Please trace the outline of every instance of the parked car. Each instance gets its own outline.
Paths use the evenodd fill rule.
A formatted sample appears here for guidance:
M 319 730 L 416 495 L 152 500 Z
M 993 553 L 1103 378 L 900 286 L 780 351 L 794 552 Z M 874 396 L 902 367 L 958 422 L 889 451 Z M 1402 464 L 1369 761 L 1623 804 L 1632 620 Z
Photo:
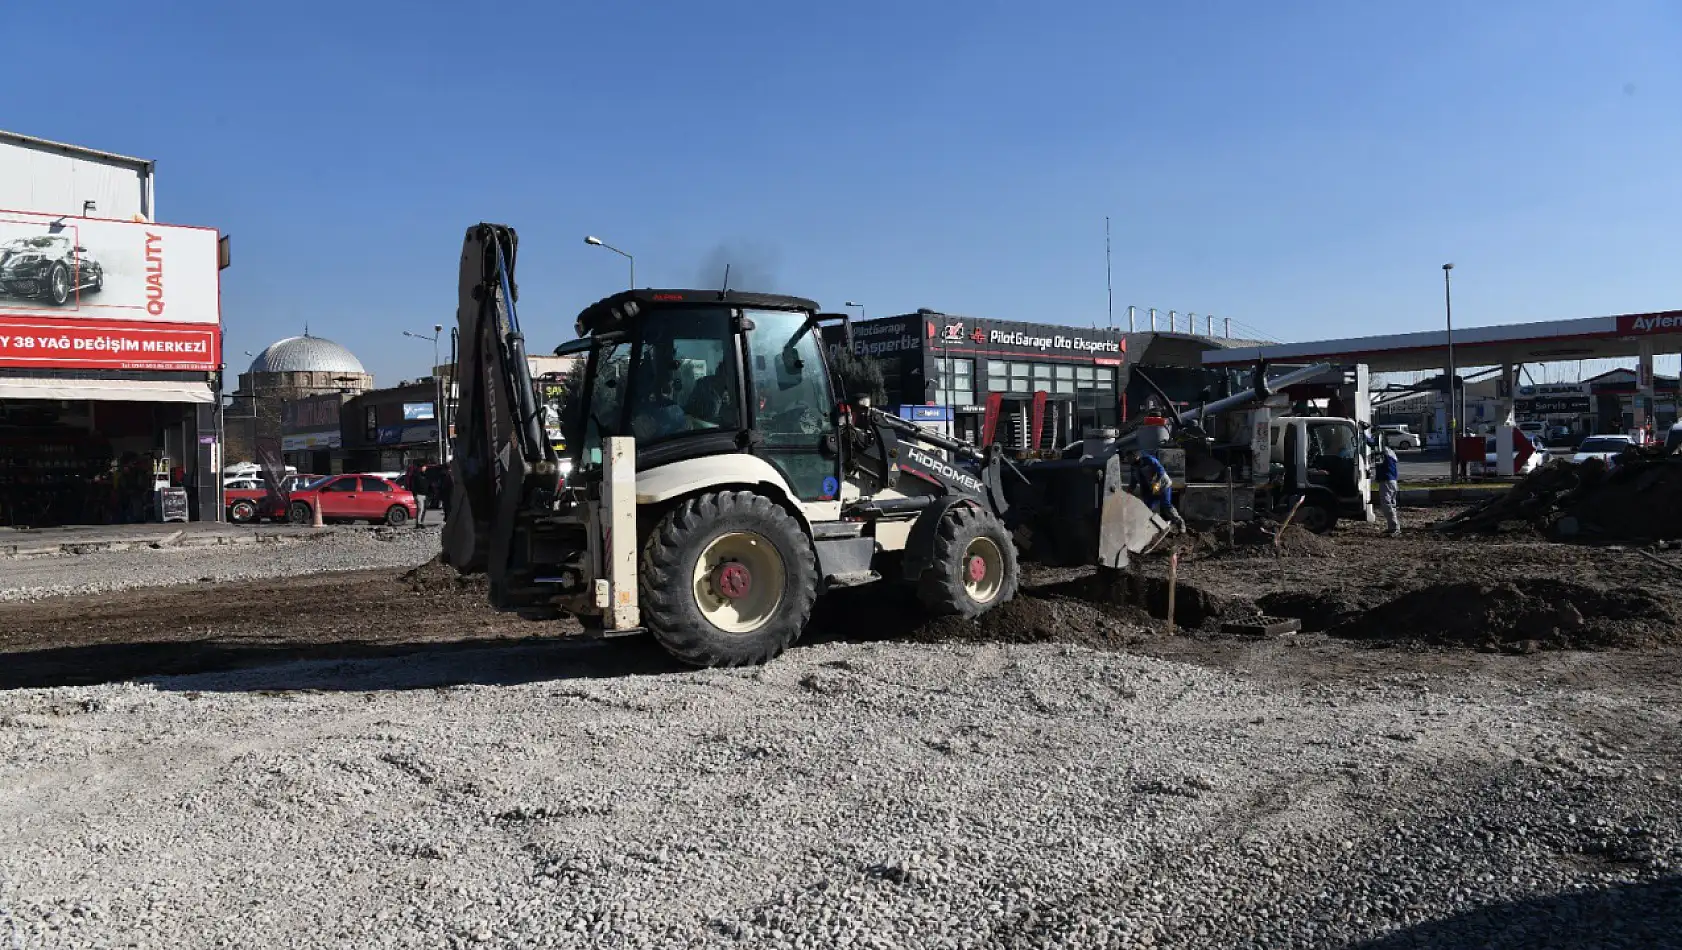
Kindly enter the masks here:
M 1527 421 L 1518 423 L 1516 427 L 1522 433 L 1533 443 L 1540 445 L 1546 440 L 1547 424 L 1541 421 Z
M 248 524 L 263 520 L 285 520 L 288 516 L 285 499 L 272 498 L 261 478 L 241 477 L 225 481 L 224 498 L 228 520 L 237 524 Z M 288 494 L 319 481 L 324 476 L 294 473 L 285 477 L 281 484 L 281 491 Z
M 358 474 L 327 477 L 292 491 L 287 513 L 288 520 L 295 524 L 311 523 L 318 506 L 323 520 L 360 520 L 399 526 L 418 516 L 417 502 L 414 494 L 381 477 Z
M 63 306 L 83 290 L 97 292 L 103 288 L 103 267 L 83 246 L 74 244 L 69 234 L 59 233 L 13 239 L 0 245 L 0 290 L 13 297 L 39 298 L 54 306 Z
M 1383 436 L 1385 443 L 1391 448 L 1397 450 L 1419 449 L 1422 443 L 1419 435 L 1412 432 L 1406 424 L 1383 424 L 1376 427 Z
M 1472 465 L 1474 473 L 1493 477 L 1498 471 L 1498 453 L 1496 437 L 1490 436 L 1485 439 L 1485 457 L 1481 466 Z M 1546 460 L 1545 453 L 1534 448 L 1521 465 L 1517 467 L 1515 474 L 1520 476 L 1529 474 L 1542 466 Z
M 1591 458 L 1597 458 L 1609 464 L 1613 464 L 1616 456 L 1636 445 L 1630 436 L 1621 434 L 1592 435 L 1584 440 L 1578 447 L 1572 458 L 1572 463 L 1581 463 Z

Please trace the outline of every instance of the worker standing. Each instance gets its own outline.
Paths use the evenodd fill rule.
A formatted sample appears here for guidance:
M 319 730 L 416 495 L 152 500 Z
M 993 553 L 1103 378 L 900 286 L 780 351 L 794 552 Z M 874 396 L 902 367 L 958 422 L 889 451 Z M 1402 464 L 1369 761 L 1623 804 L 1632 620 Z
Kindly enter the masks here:
M 1373 477 L 1379 488 L 1379 509 L 1386 521 L 1386 537 L 1398 537 L 1402 532 L 1397 508 L 1399 471 L 1397 454 L 1383 441 L 1369 436 L 1371 443 L 1376 450 L 1374 462 Z
M 1183 520 L 1173 505 L 1171 480 L 1159 459 L 1154 454 L 1142 453 L 1134 459 L 1129 486 L 1129 490 L 1139 496 L 1146 504 L 1183 531 L 1185 527 Z

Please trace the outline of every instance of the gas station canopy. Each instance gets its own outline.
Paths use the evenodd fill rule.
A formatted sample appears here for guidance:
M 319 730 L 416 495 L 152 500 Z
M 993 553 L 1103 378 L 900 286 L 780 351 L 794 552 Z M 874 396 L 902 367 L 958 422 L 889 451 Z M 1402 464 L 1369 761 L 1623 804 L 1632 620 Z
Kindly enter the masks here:
M 1461 367 L 1511 365 L 1563 360 L 1612 358 L 1682 352 L 1682 310 L 1521 324 L 1455 329 L 1453 336 L 1455 363 Z M 1309 342 L 1208 350 L 1201 355 L 1205 366 L 1249 365 L 1261 360 L 1289 364 L 1320 362 L 1367 364 L 1372 372 L 1400 372 L 1442 369 L 1448 363 L 1447 332 L 1437 330 L 1410 333 Z

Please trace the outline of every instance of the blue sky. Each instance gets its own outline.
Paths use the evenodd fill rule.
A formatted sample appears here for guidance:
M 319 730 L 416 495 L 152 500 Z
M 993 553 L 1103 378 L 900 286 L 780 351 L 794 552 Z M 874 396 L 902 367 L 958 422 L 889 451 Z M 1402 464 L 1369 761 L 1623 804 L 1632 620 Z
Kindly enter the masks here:
M 29 96 L 13 81 L 0 128 L 157 159 L 159 219 L 218 227 L 233 236 L 235 266 L 223 275 L 228 360 L 308 326 L 353 348 L 383 384 L 424 373 L 430 348 L 399 333 L 453 321 L 458 250 L 465 227 L 485 219 L 520 229 L 522 311 L 535 352 L 565 340 L 579 308 L 625 284 L 624 260 L 581 241 L 592 232 L 637 255 L 638 284 L 715 284 L 718 260 L 734 261 L 733 284 L 803 294 L 835 308 L 852 298 L 876 314 L 916 309 L 1084 325 L 1106 321 L 1104 216 L 1112 217 L 1116 317 L 1130 304 L 1230 316 L 1281 341 L 1431 328 L 1441 322 L 1441 262 L 1455 261 L 1457 324 L 1474 325 L 1681 307 L 1682 6 L 1668 0 L 1416 2 L 1001 3 L 542 2 L 130 3 L 9 4 L 8 74 L 52 78 Z

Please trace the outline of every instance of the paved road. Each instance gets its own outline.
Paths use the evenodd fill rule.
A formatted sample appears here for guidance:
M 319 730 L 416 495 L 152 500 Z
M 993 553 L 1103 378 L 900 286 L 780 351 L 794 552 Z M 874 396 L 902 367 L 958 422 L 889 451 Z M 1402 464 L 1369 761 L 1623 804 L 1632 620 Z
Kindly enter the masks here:
M 1449 454 L 1448 449 L 1427 447 L 1419 450 L 1398 451 L 1399 471 L 1400 481 L 1404 483 L 1438 479 L 1446 480 L 1450 475 Z

